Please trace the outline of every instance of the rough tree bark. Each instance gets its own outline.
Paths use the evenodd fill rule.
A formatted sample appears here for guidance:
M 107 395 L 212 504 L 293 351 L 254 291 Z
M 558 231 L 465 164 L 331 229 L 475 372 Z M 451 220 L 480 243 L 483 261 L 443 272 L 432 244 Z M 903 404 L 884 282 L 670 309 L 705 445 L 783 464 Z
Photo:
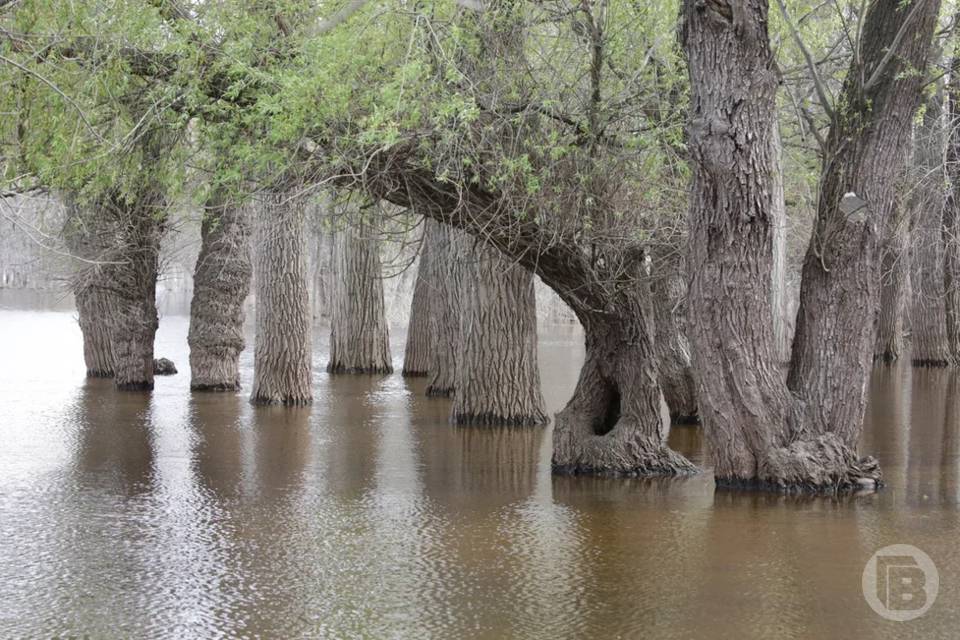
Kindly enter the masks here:
M 115 307 L 111 294 L 102 281 L 102 275 L 98 274 L 99 269 L 90 269 L 83 278 L 74 278 L 73 288 L 79 322 L 83 338 L 83 350 L 87 377 L 112 377 L 114 373 L 114 356 L 109 334 L 109 319 Z
M 777 356 L 782 362 L 788 362 L 790 353 L 790 341 L 787 292 L 787 250 L 787 220 L 783 173 L 782 172 L 782 143 L 779 124 L 775 119 L 772 130 L 774 150 L 774 164 L 772 172 L 772 190 L 771 213 L 773 221 L 773 254 L 771 300 L 773 330 Z
M 431 353 L 433 348 L 430 335 L 430 305 L 434 287 L 431 260 L 432 245 L 436 232 L 431 230 L 431 226 L 439 224 L 427 218 L 424 222 L 423 237 L 421 243 L 417 274 L 412 298 L 402 373 L 406 377 L 428 376 Z
M 331 317 L 330 359 L 326 369 L 330 373 L 355 373 L 387 374 L 393 371 L 389 342 L 389 332 L 385 316 L 382 271 L 377 240 L 362 236 L 363 231 L 349 228 L 336 233 L 333 249 L 333 310 Z
M 252 402 L 260 404 L 304 405 L 312 402 L 311 335 L 310 309 L 305 258 L 305 236 L 303 204 L 283 192 L 265 196 L 258 211 L 255 265 L 256 320 L 255 374 L 251 397 Z
M 188 340 L 190 349 L 191 389 L 201 391 L 234 391 L 240 389 L 239 368 L 239 356 L 245 346 L 243 331 L 244 314 L 243 305 L 249 292 L 252 269 L 250 254 L 248 207 L 228 202 L 225 196 L 214 201 L 205 208 L 201 229 L 201 249 L 196 263 Z
M 873 323 L 863 315 L 877 303 L 877 232 L 887 221 L 911 117 L 916 106 L 922 74 L 900 74 L 904 64 L 924 69 L 939 2 L 920 0 L 902 5 L 878 2 L 869 8 L 863 28 L 862 65 L 850 70 L 840 103 L 844 111 L 831 128 L 816 227 L 806 262 L 793 360 L 786 385 L 777 365 L 777 347 L 770 321 L 773 225 L 772 202 L 775 150 L 771 134 L 779 75 L 769 44 L 766 0 L 708 3 L 685 0 L 682 30 L 692 88 L 690 142 L 695 174 L 690 209 L 691 328 L 701 408 L 719 485 L 770 488 L 783 491 L 834 491 L 876 485 L 880 477 L 876 460 L 856 456 L 856 441 L 863 418 L 865 385 L 872 353 Z M 865 197 L 872 211 L 869 220 L 862 209 L 843 215 L 839 204 L 849 191 Z M 899 56 L 884 56 L 904 24 Z
M 432 271 L 436 274 L 429 307 L 429 322 L 432 347 L 429 368 L 429 382 L 425 391 L 428 396 L 448 397 L 453 395 L 455 387 L 455 373 L 457 369 L 457 343 L 459 335 L 460 294 L 461 290 L 460 275 L 461 250 L 465 248 L 469 242 L 460 231 L 443 225 L 436 225 L 427 231 L 433 235 L 430 258 Z
M 928 101 L 922 124 L 917 130 L 914 142 L 914 171 L 920 173 L 911 206 L 913 211 L 911 297 L 912 362 L 914 366 L 941 367 L 949 365 L 952 358 L 947 333 L 944 281 L 944 248 L 942 231 L 944 214 L 944 174 L 942 110 L 941 105 L 942 95 L 938 94 Z
M 673 424 L 694 424 L 699 422 L 696 393 L 696 383 L 693 375 L 690 348 L 687 337 L 686 314 L 686 283 L 681 267 L 676 264 L 668 264 L 666 260 L 654 260 L 656 267 L 651 277 L 649 303 L 654 324 L 654 351 L 658 362 L 659 384 Z
M 906 208 L 898 195 L 889 220 L 880 251 L 880 301 L 876 317 L 876 340 L 874 348 L 874 361 L 890 364 L 897 361 L 906 350 L 905 337 L 906 333 L 905 314 L 907 307 L 907 294 L 910 287 L 909 279 L 910 273 L 909 265 L 911 261 L 909 254 L 910 242 L 910 226 Z
M 535 425 L 547 422 L 541 388 L 537 354 L 537 324 L 533 274 L 503 257 L 498 250 L 470 239 L 465 242 L 471 250 L 462 257 L 460 272 L 460 310 L 457 362 L 454 378 L 455 392 L 450 420 L 455 424 L 503 425 Z
M 949 125 L 947 130 L 946 169 L 951 185 L 943 215 L 942 237 L 944 256 L 944 292 L 947 340 L 951 354 L 951 365 L 960 366 L 960 126 L 956 125 L 960 122 L 960 73 L 951 73 L 947 86 L 947 121 Z M 954 69 L 960 60 L 960 40 L 953 56 Z
M 840 110 L 827 138 L 827 162 L 821 181 L 817 219 L 804 263 L 796 334 L 788 386 L 804 398 L 816 432 L 834 435 L 847 449 L 855 450 L 862 425 L 874 335 L 872 323 L 863 321 L 878 305 L 878 250 L 881 236 L 895 207 L 897 191 L 910 143 L 911 123 L 919 103 L 940 4 L 939 0 L 915 0 L 900 3 L 874 1 L 864 17 L 859 62 L 855 60 L 845 81 L 838 104 Z

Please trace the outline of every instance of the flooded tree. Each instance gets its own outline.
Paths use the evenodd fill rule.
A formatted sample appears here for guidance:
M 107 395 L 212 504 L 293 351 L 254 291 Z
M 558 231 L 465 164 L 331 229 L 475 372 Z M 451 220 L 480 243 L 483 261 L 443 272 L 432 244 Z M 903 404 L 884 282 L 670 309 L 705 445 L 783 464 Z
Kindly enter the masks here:
M 256 404 L 306 405 L 312 402 L 312 366 L 311 321 L 306 269 L 304 207 L 301 200 L 286 190 L 265 193 L 259 200 L 256 212 L 254 262 L 256 311 L 255 367 L 251 401 Z
M 769 43 L 766 1 L 745 2 L 732 13 L 726 5 L 705 5 L 689 0 L 684 3 L 682 31 L 693 93 L 690 142 L 695 174 L 690 210 L 691 310 L 691 327 L 702 412 L 719 485 L 770 487 L 785 490 L 833 491 L 875 484 L 880 478 L 876 461 L 856 454 L 874 342 L 873 324 L 868 313 L 878 302 L 880 235 L 893 211 L 896 183 L 909 142 L 909 123 L 918 104 L 922 74 L 902 73 L 904 67 L 925 69 L 940 3 L 921 0 L 903 4 L 871 3 L 862 26 L 861 57 L 852 61 L 826 143 L 827 158 L 821 182 L 817 220 L 804 266 L 799 314 L 791 366 L 786 384 L 776 364 L 776 343 L 769 323 L 773 226 L 771 178 L 776 149 L 771 136 L 779 74 Z
M 960 120 L 960 74 L 952 73 L 947 83 L 946 98 L 947 96 L 946 169 L 950 187 L 943 214 L 942 236 L 944 255 L 944 292 L 947 338 L 951 354 L 951 365 L 960 366 L 960 129 L 957 125 Z M 960 62 L 960 45 L 956 47 L 952 60 L 953 66 Z
M 389 342 L 389 331 L 385 316 L 383 278 L 380 256 L 379 242 L 362 227 L 347 228 L 335 233 L 333 248 L 333 307 L 331 315 L 330 359 L 326 369 L 330 373 L 358 373 L 385 374 L 393 371 Z
M 430 268 L 435 277 L 429 304 L 429 327 L 431 347 L 426 392 L 428 396 L 450 397 L 454 392 L 458 350 L 461 283 L 461 268 L 462 251 L 467 249 L 469 241 L 459 232 L 444 225 L 438 224 L 428 228 L 430 247 Z
M 910 223 L 907 205 L 898 194 L 885 230 L 880 250 L 880 300 L 876 316 L 876 334 L 874 350 L 874 360 L 889 364 L 897 361 L 907 351 L 906 336 L 907 330 L 906 319 L 911 258 L 909 254 L 910 244 Z
M 456 424 L 507 425 L 535 425 L 547 422 L 541 388 L 537 352 L 537 324 L 533 274 L 503 257 L 498 250 L 470 239 L 464 245 L 471 250 L 460 258 L 460 307 L 453 403 L 451 421 Z
M 243 305 L 249 292 L 252 269 L 250 253 L 249 206 L 231 200 L 237 197 L 220 192 L 205 206 L 201 223 L 201 247 L 194 274 L 188 341 L 190 349 L 191 389 L 199 391 L 233 391 L 240 389 L 239 368 L 239 357 L 245 346 L 243 329 L 244 317 Z
M 428 375 L 430 359 L 433 346 L 430 335 L 430 311 L 431 299 L 435 293 L 436 286 L 435 279 L 437 275 L 433 270 L 431 261 L 432 245 L 435 241 L 437 231 L 430 227 L 438 223 L 424 219 L 422 238 L 420 244 L 417 272 L 411 303 L 402 372 L 404 377 L 422 377 Z

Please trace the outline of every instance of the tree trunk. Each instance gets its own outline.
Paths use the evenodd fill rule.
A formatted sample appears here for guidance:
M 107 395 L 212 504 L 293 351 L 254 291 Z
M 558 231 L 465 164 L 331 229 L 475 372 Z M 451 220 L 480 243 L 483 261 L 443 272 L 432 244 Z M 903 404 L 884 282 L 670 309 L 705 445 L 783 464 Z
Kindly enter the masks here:
M 385 316 L 382 272 L 378 244 L 375 239 L 362 237 L 359 230 L 345 229 L 336 234 L 333 251 L 333 272 L 334 280 L 333 297 L 334 307 L 331 320 L 330 359 L 326 369 L 330 373 L 354 373 L 387 374 L 393 371 L 389 342 L 389 332 Z
M 699 422 L 696 393 L 696 385 L 693 374 L 685 320 L 686 288 L 683 275 L 661 261 L 658 265 L 660 273 L 653 274 L 650 286 L 650 303 L 654 326 L 654 350 L 658 363 L 660 389 L 668 408 L 672 422 L 680 424 L 693 424 Z
M 435 240 L 437 232 L 431 228 L 439 223 L 425 218 L 417 273 L 412 300 L 406 342 L 402 375 L 406 377 L 428 376 L 432 345 L 430 334 L 430 301 L 434 294 L 435 285 L 431 262 L 431 246 Z
M 864 19 L 860 63 L 854 62 L 849 71 L 838 103 L 840 111 L 828 135 L 826 165 L 821 181 L 817 219 L 805 260 L 791 370 L 788 382 L 790 389 L 805 399 L 815 431 L 835 435 L 846 448 L 855 449 L 861 431 L 874 336 L 872 318 L 879 302 L 878 249 L 881 235 L 893 213 L 905 160 L 909 152 L 911 124 L 918 105 L 940 4 L 939 0 L 913 0 L 901 3 L 874 1 Z M 896 47 L 896 56 L 887 56 L 891 47 Z
M 196 264 L 188 341 L 190 349 L 191 389 L 199 391 L 234 391 L 240 389 L 239 368 L 239 357 L 245 346 L 243 330 L 244 315 L 243 304 L 249 292 L 252 269 L 250 256 L 248 210 L 244 207 L 219 200 L 206 208 L 201 228 L 201 248 Z
M 776 113 L 775 96 L 780 77 L 769 45 L 767 1 L 750 0 L 732 5 L 685 0 L 682 37 L 688 57 L 692 94 L 690 148 L 695 170 L 690 212 L 690 320 L 701 409 L 714 461 L 718 485 L 830 492 L 877 484 L 881 475 L 874 459 L 858 459 L 855 450 L 864 408 L 864 392 L 872 351 L 873 326 L 869 312 L 877 304 L 876 231 L 886 223 L 904 147 L 904 127 L 910 124 L 923 74 L 900 74 L 902 63 L 923 69 L 939 3 L 926 2 L 907 24 L 901 57 L 896 57 L 866 92 L 860 86 L 887 51 L 913 5 L 873 3 L 864 21 L 864 68 L 852 68 L 840 102 L 844 112 L 831 129 L 817 224 L 805 267 L 801 303 L 788 390 L 778 366 L 771 305 L 776 149 L 771 133 Z M 842 215 L 840 202 L 849 191 L 865 196 L 873 212 L 869 224 L 861 208 Z
M 98 281 L 103 278 L 91 269 L 87 276 L 88 281 L 74 285 L 74 293 L 81 331 L 83 336 L 83 349 L 87 377 L 114 377 L 114 356 L 109 334 L 109 320 L 115 308 L 112 294 Z
M 660 417 L 660 394 L 654 356 L 647 325 L 648 320 L 638 299 L 630 307 L 607 314 L 583 312 L 578 313 L 585 335 L 585 359 L 572 399 L 555 418 L 552 465 L 555 473 L 639 476 L 675 475 L 696 472 L 696 467 L 681 455 L 671 450 L 666 443 L 668 432 Z
M 547 422 L 541 388 L 537 354 L 537 322 L 533 274 L 505 259 L 496 248 L 481 245 L 472 239 L 466 239 L 472 251 L 463 256 L 460 280 L 460 304 L 458 351 L 454 379 L 455 393 L 450 420 L 455 424 L 502 425 L 535 425 Z
M 905 209 L 898 196 L 880 252 L 880 300 L 876 321 L 876 341 L 874 349 L 874 362 L 892 363 L 898 360 L 905 351 L 905 324 L 904 320 L 909 284 L 909 226 Z
M 303 204 L 282 192 L 265 197 L 258 217 L 255 262 L 256 321 L 255 374 L 251 402 L 262 404 L 304 405 L 312 402 L 311 331 L 309 299 L 305 258 L 305 231 Z
M 914 212 L 912 240 L 912 294 L 911 305 L 912 361 L 914 366 L 942 367 L 950 364 L 952 357 L 947 336 L 947 327 L 944 284 L 944 248 L 942 231 L 944 215 L 944 174 L 942 110 L 939 105 L 943 97 L 939 95 L 928 101 L 922 125 L 918 129 L 914 144 L 914 166 L 919 173 L 915 196 L 911 205 Z
M 960 120 L 960 73 L 953 72 L 947 84 L 947 121 L 949 125 L 947 131 L 946 168 L 951 186 L 943 214 L 942 238 L 944 257 L 944 294 L 947 338 L 951 356 L 951 365 L 960 366 L 960 129 L 957 125 Z M 960 60 L 960 40 L 953 57 L 954 69 Z
M 429 381 L 426 391 L 427 396 L 450 397 L 454 392 L 458 350 L 461 280 L 460 276 L 462 253 L 471 243 L 462 232 L 443 225 L 435 225 L 433 229 L 427 229 L 435 238 L 430 247 L 431 268 L 436 275 L 429 308 L 431 343 L 432 347 L 429 370 Z
M 776 353 L 780 362 L 789 361 L 790 343 L 787 291 L 787 263 L 786 258 L 787 222 L 783 175 L 782 170 L 782 144 L 779 124 L 775 119 L 772 128 L 774 151 L 774 164 L 771 177 L 773 184 L 771 210 L 773 225 L 773 254 L 771 300 L 773 329 Z

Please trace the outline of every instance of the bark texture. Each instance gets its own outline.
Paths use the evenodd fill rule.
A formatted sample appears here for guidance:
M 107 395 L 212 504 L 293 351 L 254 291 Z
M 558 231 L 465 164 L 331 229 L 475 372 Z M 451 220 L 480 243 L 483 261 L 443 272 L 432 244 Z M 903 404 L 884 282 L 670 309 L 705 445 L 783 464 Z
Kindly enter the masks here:
M 804 398 L 816 432 L 833 434 L 848 448 L 855 449 L 863 420 L 874 333 L 869 318 L 879 301 L 878 249 L 882 234 L 896 206 L 897 189 L 910 148 L 911 122 L 918 106 L 940 4 L 939 0 L 913 0 L 901 3 L 874 1 L 864 17 L 860 62 L 854 61 L 838 102 L 842 111 L 833 122 L 827 142 L 828 159 L 821 181 L 817 219 L 804 264 L 793 359 L 788 382 L 790 389 Z M 853 206 L 848 193 L 863 201 L 863 206 Z M 888 56 L 891 47 L 896 47 L 896 55 Z
M 412 298 L 402 373 L 404 377 L 419 377 L 428 375 L 432 346 L 430 334 L 430 306 L 434 286 L 431 260 L 431 245 L 435 240 L 435 231 L 431 231 L 431 227 L 438 224 L 431 220 L 424 220 L 424 228 L 420 251 L 417 274 Z
M 250 253 L 248 208 L 221 200 L 214 202 L 206 208 L 201 228 L 201 247 L 194 274 L 194 289 L 191 303 L 188 342 L 190 349 L 191 389 L 201 391 L 234 391 L 240 389 L 239 368 L 239 357 L 245 346 L 243 331 L 244 313 L 243 306 L 250 289 L 252 270 Z
M 535 425 L 547 422 L 541 388 L 537 354 L 537 324 L 533 274 L 505 259 L 496 249 L 468 240 L 471 251 L 463 257 L 460 280 L 460 306 L 458 351 L 454 382 L 455 392 L 450 420 L 455 424 L 500 425 Z
M 911 260 L 909 255 L 910 241 L 909 218 L 905 207 L 901 205 L 898 197 L 889 220 L 880 252 L 880 303 L 878 307 L 876 319 L 876 343 L 874 349 L 874 360 L 888 364 L 897 361 L 906 350 L 906 315 Z
M 941 367 L 949 365 L 952 359 L 947 333 L 944 279 L 944 245 L 942 232 L 944 217 L 944 134 L 942 122 L 941 95 L 937 95 L 927 103 L 922 125 L 918 129 L 915 137 L 913 171 L 917 176 L 914 199 L 911 204 L 913 210 L 911 296 L 910 322 L 912 337 L 912 361 L 914 366 Z
M 333 250 L 333 309 L 331 320 L 330 359 L 326 369 L 330 373 L 355 373 L 385 374 L 393 371 L 389 342 L 389 332 L 385 316 L 382 271 L 378 243 L 375 239 L 363 236 L 363 230 L 345 229 L 335 235 Z
M 906 136 L 916 104 L 922 74 L 902 74 L 902 64 L 924 69 L 938 7 L 937 2 L 873 3 L 864 21 L 863 67 L 851 68 L 840 103 L 844 110 L 831 129 L 816 226 L 805 265 L 796 340 L 787 385 L 777 365 L 777 345 L 770 319 L 776 153 L 772 132 L 779 75 L 768 41 L 768 4 L 762 0 L 726 4 L 685 1 L 682 36 L 689 63 L 692 94 L 690 148 L 695 167 L 690 212 L 691 328 L 701 408 L 719 485 L 830 492 L 875 485 L 881 480 L 876 460 L 856 456 L 856 442 L 863 416 L 865 388 L 873 346 L 872 316 L 878 297 L 877 234 L 889 217 Z M 870 215 L 861 207 L 842 212 L 840 201 L 850 191 L 868 202 Z M 900 56 L 884 57 L 904 23 Z
M 79 322 L 83 338 L 83 350 L 87 377 L 114 377 L 114 356 L 109 334 L 109 319 L 115 307 L 111 294 L 102 281 L 103 276 L 97 273 L 91 273 L 87 276 L 90 281 L 74 284 L 74 294 Z
M 957 125 L 960 120 L 960 73 L 952 73 L 947 84 L 947 121 L 950 125 L 947 130 L 946 167 L 951 186 L 943 214 L 942 236 L 944 256 L 944 293 L 947 337 L 953 366 L 960 366 L 960 129 Z M 954 69 L 960 61 L 960 41 L 953 57 Z
M 429 382 L 425 391 L 428 396 L 450 397 L 454 392 L 458 349 L 461 282 L 460 284 L 462 251 L 469 247 L 470 242 L 461 231 L 442 225 L 436 225 L 427 232 L 433 234 L 431 249 L 432 268 L 436 276 L 429 309 L 430 336 L 432 346 L 429 369 Z
M 788 315 L 789 307 L 787 297 L 787 221 L 782 164 L 782 144 L 779 124 L 775 119 L 772 129 L 774 152 L 773 158 L 775 163 L 772 169 L 772 191 L 771 212 L 773 223 L 773 247 L 772 284 L 770 296 L 774 339 L 777 356 L 783 363 L 789 361 L 791 335 Z
M 310 310 L 305 257 L 305 230 L 303 204 L 283 193 L 274 193 L 264 198 L 259 207 L 255 256 L 256 330 L 255 359 L 255 373 L 251 402 L 262 404 L 304 405 L 312 402 L 311 333 Z
M 679 424 L 693 424 L 699 422 L 695 381 L 693 373 L 685 319 L 686 309 L 686 284 L 681 272 L 661 262 L 658 266 L 660 272 L 652 277 L 650 285 L 650 303 L 654 326 L 654 351 L 658 362 L 659 384 L 672 421 Z

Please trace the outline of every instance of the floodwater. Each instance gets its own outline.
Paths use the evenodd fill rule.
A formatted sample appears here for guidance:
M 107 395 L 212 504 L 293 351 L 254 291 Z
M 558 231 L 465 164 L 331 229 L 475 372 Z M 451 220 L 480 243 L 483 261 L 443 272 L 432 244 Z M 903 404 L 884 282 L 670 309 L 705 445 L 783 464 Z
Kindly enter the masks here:
M 252 408 L 243 394 L 190 395 L 184 317 L 162 319 L 157 354 L 174 359 L 182 373 L 158 380 L 153 394 L 117 393 L 108 381 L 84 381 L 79 331 L 70 312 L 0 311 L 0 638 L 799 638 L 956 638 L 960 627 L 960 546 L 958 542 L 960 383 L 954 375 L 900 367 L 875 372 L 863 448 L 881 458 L 889 486 L 877 495 L 836 500 L 716 492 L 709 471 L 687 480 L 653 481 L 550 477 L 550 429 L 504 430 L 453 428 L 446 423 L 448 401 L 423 397 L 424 381 L 390 377 L 331 377 L 324 373 L 325 337 L 318 334 L 315 352 L 315 405 L 307 409 Z M 861 592 L 862 567 L 876 550 L 893 543 L 913 544 L 929 554 L 940 571 L 940 595 L 924 617 L 901 623 L 885 620 L 869 608 Z M 582 351 L 578 334 L 557 329 L 541 337 L 543 381 L 551 413 L 561 408 L 575 382 Z M 700 429 L 681 427 L 671 435 L 672 446 L 705 465 Z M 243 383 L 252 380 L 252 354 L 243 358 Z M 394 338 L 395 364 L 400 364 L 402 336 Z

